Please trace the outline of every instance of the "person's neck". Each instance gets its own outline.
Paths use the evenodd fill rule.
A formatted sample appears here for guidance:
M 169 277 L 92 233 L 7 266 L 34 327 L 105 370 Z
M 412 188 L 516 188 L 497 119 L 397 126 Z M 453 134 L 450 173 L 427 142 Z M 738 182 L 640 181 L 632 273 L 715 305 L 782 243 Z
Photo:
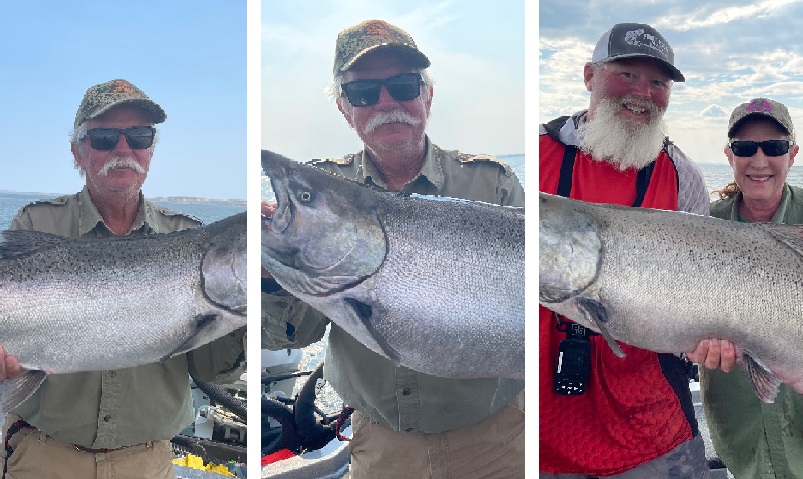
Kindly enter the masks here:
M 89 192 L 93 203 L 101 216 L 106 226 L 117 236 L 124 236 L 129 232 L 137 216 L 139 208 L 139 190 L 135 194 L 122 196 L 112 195 L 101 195 L 94 193 L 90 190 Z
M 403 150 L 385 150 L 380 153 L 373 151 L 366 145 L 365 150 L 369 158 L 380 174 L 388 190 L 393 191 L 399 191 L 409 182 L 417 176 L 421 170 L 425 161 L 426 155 L 426 149 L 425 144 L 420 148 L 415 151 Z
M 742 218 L 750 223 L 767 222 L 771 221 L 780 204 L 781 198 L 771 200 L 757 201 L 749 201 L 742 197 L 739 209 L 739 213 Z

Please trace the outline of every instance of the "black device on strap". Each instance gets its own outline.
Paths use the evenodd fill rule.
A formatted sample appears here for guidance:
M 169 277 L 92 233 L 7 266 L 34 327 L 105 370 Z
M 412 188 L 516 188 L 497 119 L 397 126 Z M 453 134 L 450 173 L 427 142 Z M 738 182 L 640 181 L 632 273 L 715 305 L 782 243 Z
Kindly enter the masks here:
M 588 338 L 596 333 L 579 324 L 561 321 L 560 316 L 555 314 L 557 321 L 556 327 L 560 331 L 565 332 L 567 337 L 561 341 L 559 347 L 557 367 L 554 373 L 553 389 L 557 394 L 566 395 L 579 395 L 584 393 L 590 374 L 591 344 Z

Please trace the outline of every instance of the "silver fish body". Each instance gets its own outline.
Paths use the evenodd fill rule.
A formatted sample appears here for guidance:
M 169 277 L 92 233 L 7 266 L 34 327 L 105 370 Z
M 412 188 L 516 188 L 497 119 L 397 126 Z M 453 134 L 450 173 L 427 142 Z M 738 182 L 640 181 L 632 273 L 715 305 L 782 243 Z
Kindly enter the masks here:
M 685 213 L 589 203 L 541 193 L 539 197 L 539 302 L 555 312 L 604 334 L 615 351 L 619 349 L 614 340 L 657 352 L 677 353 L 694 350 L 700 340 L 711 338 L 728 339 L 735 344 L 743 367 L 757 394 L 765 403 L 773 400 L 781 381 L 803 394 L 803 227 L 790 225 L 746 224 Z
M 263 150 L 261 161 L 275 191 L 278 205 L 271 217 L 263 220 L 262 243 L 262 263 L 286 290 L 320 311 L 370 349 L 412 369 L 441 377 L 524 377 L 524 216 L 522 210 L 473 202 L 404 195 L 376 190 Z
M 0 406 L 5 413 L 33 393 L 47 374 L 124 368 L 156 362 L 190 350 L 246 325 L 246 221 L 243 213 L 202 227 L 173 233 L 103 239 L 71 239 L 33 231 L 4 231 L 0 245 L 0 342 L 8 354 L 17 356 L 26 372 L 21 378 L 0 383 Z

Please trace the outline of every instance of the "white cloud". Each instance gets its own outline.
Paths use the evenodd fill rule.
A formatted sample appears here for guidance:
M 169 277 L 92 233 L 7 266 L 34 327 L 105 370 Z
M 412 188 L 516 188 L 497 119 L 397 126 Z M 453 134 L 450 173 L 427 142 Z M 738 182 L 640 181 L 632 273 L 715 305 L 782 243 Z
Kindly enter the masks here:
M 667 15 L 659 18 L 652 24 L 657 29 L 666 28 L 681 31 L 688 31 L 695 28 L 716 26 L 730 23 L 737 20 L 756 18 L 762 18 L 773 15 L 782 8 L 790 4 L 801 3 L 801 0 L 766 0 L 753 4 L 720 8 L 710 5 L 704 5 L 692 12 L 673 15 Z

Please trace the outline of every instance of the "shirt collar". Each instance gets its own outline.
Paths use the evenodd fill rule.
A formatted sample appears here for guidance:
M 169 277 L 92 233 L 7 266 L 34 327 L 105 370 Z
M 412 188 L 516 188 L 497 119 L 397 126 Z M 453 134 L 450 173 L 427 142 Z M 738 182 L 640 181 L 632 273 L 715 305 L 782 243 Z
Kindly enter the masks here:
M 78 196 L 79 204 L 79 235 L 83 236 L 89 232 L 102 226 L 106 233 L 113 234 L 104 221 L 97 208 L 92 201 L 87 187 L 85 185 Z M 142 229 L 145 230 L 144 226 L 153 224 L 153 218 L 146 213 L 151 209 L 141 207 L 144 203 L 144 195 L 140 190 L 139 195 L 139 206 L 136 218 L 126 235 L 134 231 Z
M 442 156 L 440 148 L 432 144 L 428 137 L 429 136 L 425 136 L 425 158 L 421 169 L 417 175 L 407 183 L 406 187 L 417 182 L 422 178 L 432 184 L 439 190 L 444 185 L 444 177 L 443 168 L 440 161 Z M 365 150 L 359 153 L 359 160 L 358 169 L 356 177 L 361 182 L 375 185 L 384 189 L 388 189 L 378 170 L 370 159 Z
M 783 188 L 781 200 L 771 220 L 772 223 L 784 223 L 784 219 L 785 219 L 790 202 L 791 194 L 791 189 L 787 182 L 785 183 Z
M 791 199 L 791 189 L 788 183 L 785 183 L 783 188 L 781 200 L 773 216 L 770 221 L 772 223 L 784 223 L 784 222 Z M 731 208 L 731 220 L 739 220 L 741 217 L 739 211 L 739 207 L 743 199 L 743 194 L 740 190 L 734 198 Z

